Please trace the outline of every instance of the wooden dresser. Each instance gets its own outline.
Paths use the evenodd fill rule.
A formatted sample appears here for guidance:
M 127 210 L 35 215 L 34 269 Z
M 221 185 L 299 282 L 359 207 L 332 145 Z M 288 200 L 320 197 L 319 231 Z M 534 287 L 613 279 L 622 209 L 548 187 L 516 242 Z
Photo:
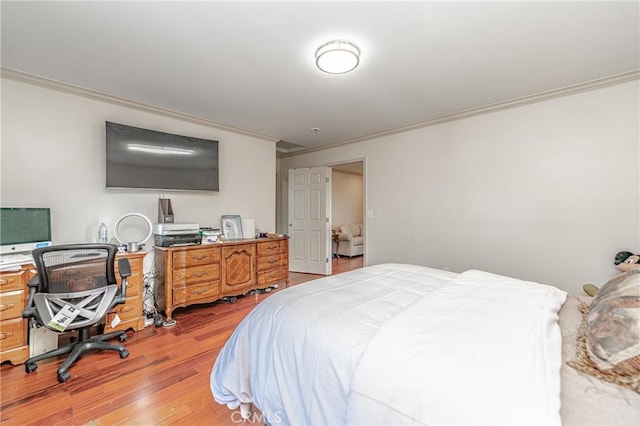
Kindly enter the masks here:
M 158 270 L 158 288 L 164 287 L 164 310 L 168 321 L 172 320 L 172 313 L 176 308 L 189 306 L 194 304 L 213 302 L 223 297 L 235 297 L 256 289 L 266 288 L 282 280 L 288 287 L 288 237 L 281 237 L 272 239 L 249 239 L 205 245 L 185 246 L 165 248 L 156 246 L 155 259 Z
M 27 329 L 28 321 L 21 316 L 26 303 L 28 294 L 27 283 L 31 277 L 36 275 L 35 266 L 30 265 L 23 265 L 19 271 L 0 271 L 0 363 L 7 361 L 13 364 L 21 364 L 29 357 L 28 334 Z
M 24 363 L 29 357 L 28 332 L 28 320 L 22 318 L 21 314 L 26 304 L 28 296 L 27 282 L 37 274 L 36 267 L 30 264 L 22 266 L 20 271 L 0 271 L 0 363 L 7 361 L 14 365 Z M 128 278 L 127 295 L 127 300 L 125 304 L 118 305 L 106 316 L 105 333 L 113 331 L 131 329 L 138 331 L 145 328 L 145 319 L 143 313 L 143 259 L 146 254 L 145 252 L 118 254 L 116 258 L 116 274 L 119 286 L 121 282 L 117 268 L 117 259 L 124 256 L 129 259 L 132 275 Z M 109 326 L 117 313 L 121 321 L 116 327 Z

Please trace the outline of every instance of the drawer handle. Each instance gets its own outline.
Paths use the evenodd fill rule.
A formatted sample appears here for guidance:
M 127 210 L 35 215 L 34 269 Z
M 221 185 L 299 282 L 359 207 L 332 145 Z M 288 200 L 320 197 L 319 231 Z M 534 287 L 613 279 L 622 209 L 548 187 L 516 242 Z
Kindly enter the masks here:
M 125 306 L 120 309 L 121 314 L 122 313 L 125 313 L 133 310 L 134 308 L 131 306 Z
M 6 285 L 11 284 L 15 282 L 15 279 L 11 278 L 9 279 L 4 279 L 0 280 L 0 285 Z
M 272 264 L 278 263 L 278 260 L 269 260 L 271 261 L 268 261 L 265 263 Z
M 205 288 L 198 290 L 191 290 L 191 294 L 194 295 L 199 295 L 204 293 L 207 292 L 207 289 Z
M 279 247 L 277 246 L 269 246 L 268 245 L 267 250 L 275 250 Z
M 12 332 L 6 333 L 2 332 L 1 334 L 0 332 L 0 340 L 4 340 L 8 338 L 13 336 L 14 333 Z
M 203 272 L 191 272 L 190 277 L 194 278 L 198 278 L 203 277 L 207 275 L 207 272 L 205 271 L 201 271 Z
M 204 254 L 200 255 L 191 255 L 191 259 L 194 260 L 203 260 L 207 258 L 208 256 L 207 254 Z
M 15 304 L 10 304 L 6 305 L 2 304 L 1 306 L 0 304 L 0 311 L 4 311 L 6 310 L 13 309 L 15 308 Z

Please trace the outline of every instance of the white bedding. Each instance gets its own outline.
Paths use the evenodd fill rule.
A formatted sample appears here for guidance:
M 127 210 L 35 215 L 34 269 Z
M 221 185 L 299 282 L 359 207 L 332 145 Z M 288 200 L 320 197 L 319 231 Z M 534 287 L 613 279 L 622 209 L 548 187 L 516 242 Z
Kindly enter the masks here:
M 560 388 L 561 338 L 556 316 L 567 295 L 557 288 L 474 271 L 457 274 L 413 265 L 383 264 L 317 280 L 281 291 L 264 300 L 239 325 L 217 358 L 211 376 L 211 387 L 215 400 L 234 409 L 243 404 L 253 403 L 270 424 L 560 424 Z

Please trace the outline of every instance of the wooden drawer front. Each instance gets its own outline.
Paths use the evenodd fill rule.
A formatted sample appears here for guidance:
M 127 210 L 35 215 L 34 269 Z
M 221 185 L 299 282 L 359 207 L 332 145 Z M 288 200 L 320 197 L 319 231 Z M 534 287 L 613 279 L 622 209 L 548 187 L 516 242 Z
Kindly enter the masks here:
M 142 274 L 134 274 L 132 270 L 132 274 L 127 280 L 127 296 L 133 296 L 140 295 L 142 287 Z M 121 286 L 121 278 L 116 274 L 117 278 L 118 285 Z
M 27 321 L 20 318 L 14 318 L 16 319 L 3 320 L 0 324 L 0 346 L 3 351 L 24 345 L 26 345 L 26 329 Z
M 219 282 L 210 282 L 212 283 L 203 284 L 180 288 L 173 289 L 173 304 L 183 304 L 189 302 L 194 302 L 200 300 L 211 300 L 220 297 L 220 287 Z
M 277 269 L 272 271 L 262 272 L 258 272 L 258 286 L 262 287 L 267 286 L 275 282 L 285 279 L 287 271 L 283 269 Z
M 26 303 L 25 298 L 25 291 L 23 290 L 16 291 L 0 293 L 0 320 L 20 317 Z
M 200 267 L 196 267 L 184 269 L 176 270 L 173 271 L 173 287 L 179 287 L 220 279 L 220 264 L 213 264 Z
M 220 259 L 220 249 L 216 247 L 211 247 L 211 248 L 191 250 L 178 251 L 172 254 L 173 258 L 173 269 L 210 264 L 213 263 L 219 263 Z
M 191 302 L 203 299 L 209 300 L 213 298 L 217 298 L 220 294 L 220 289 L 219 282 L 214 283 L 210 283 L 201 285 L 194 286 L 190 286 L 186 288 L 186 301 Z
M 25 277 L 26 271 L 16 271 L 18 272 L 4 273 L 0 273 L 0 291 L 22 290 L 26 283 Z
M 128 279 L 129 282 L 136 279 L 141 280 L 143 273 L 142 269 L 143 267 L 142 262 L 137 262 L 132 259 L 129 259 L 129 262 L 131 270 L 131 275 Z M 118 263 L 118 259 L 116 259 L 115 265 L 115 275 L 117 279 L 118 283 L 120 283 L 121 279 L 119 272 Z
M 131 268 L 131 276 L 127 280 L 127 296 L 136 296 L 142 292 L 142 262 L 137 262 L 132 259 L 129 259 L 129 265 Z M 118 281 L 118 285 L 121 286 L 122 284 L 122 280 L 120 277 L 120 271 L 118 268 L 118 261 L 116 258 L 116 278 Z
M 270 255 L 278 253 L 282 253 L 286 250 L 286 246 L 280 241 L 270 241 L 268 242 L 261 242 L 257 243 L 257 250 L 259 256 Z
M 124 321 L 140 317 L 142 314 L 142 301 L 140 296 L 134 296 L 132 297 L 127 297 L 125 304 L 116 305 L 110 313 L 109 317 L 113 316 L 110 314 L 117 314 L 122 322 Z
M 286 265 L 286 258 L 280 254 L 274 254 L 276 255 L 258 257 L 257 262 L 257 269 L 259 272 L 275 268 L 278 268 Z

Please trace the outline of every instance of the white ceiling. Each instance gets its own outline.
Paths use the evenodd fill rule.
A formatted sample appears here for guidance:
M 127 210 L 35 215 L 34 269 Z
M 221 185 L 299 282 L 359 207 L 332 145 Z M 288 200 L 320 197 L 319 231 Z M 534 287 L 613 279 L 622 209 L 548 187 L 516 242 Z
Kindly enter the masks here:
M 210 120 L 309 148 L 338 143 L 442 117 L 466 110 L 640 69 L 640 41 L 639 2 L 580 2 L 576 1 L 504 2 L 154 2 L 147 1 L 81 2 L 15 2 L 1 1 L 1 67 L 95 90 Z M 343 75 L 327 75 L 315 68 L 314 51 L 320 44 L 338 38 L 350 40 L 361 48 L 361 64 L 354 72 Z

